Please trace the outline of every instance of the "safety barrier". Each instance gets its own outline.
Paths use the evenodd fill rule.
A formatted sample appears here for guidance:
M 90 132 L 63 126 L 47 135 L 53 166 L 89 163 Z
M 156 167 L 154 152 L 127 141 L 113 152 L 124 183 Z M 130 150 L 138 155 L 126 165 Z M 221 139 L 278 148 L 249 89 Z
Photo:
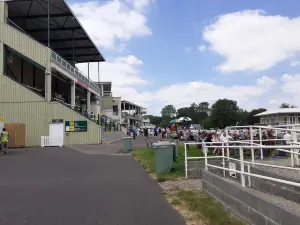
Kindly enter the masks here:
M 41 136 L 41 147 L 51 147 L 49 146 L 56 147 L 54 146 L 58 147 L 62 147 L 63 145 L 63 138 L 61 137 L 44 136 Z
M 209 167 L 215 168 L 223 170 L 223 174 L 224 178 L 227 171 L 241 174 L 241 182 L 243 187 L 245 187 L 245 177 L 248 176 L 248 184 L 251 188 L 251 181 L 250 177 L 254 177 L 276 182 L 294 186 L 300 187 L 300 183 L 292 181 L 285 180 L 263 175 L 251 173 L 250 165 L 256 165 L 275 168 L 285 169 L 299 171 L 300 173 L 300 168 L 294 168 L 294 155 L 299 156 L 300 154 L 298 150 L 300 149 L 300 145 L 291 145 L 263 146 L 257 145 L 233 146 L 229 143 L 225 145 L 225 144 L 221 142 L 222 146 L 216 145 L 206 145 L 202 142 L 196 143 L 184 143 L 185 155 L 185 175 L 187 179 L 188 159 L 205 159 L 205 168 L 207 171 Z M 291 154 L 291 167 L 286 166 L 282 166 L 257 162 L 254 161 L 254 152 L 252 149 L 262 149 L 260 148 L 267 149 L 277 149 L 275 150 L 286 152 Z M 187 151 L 186 144 L 203 145 L 203 150 L 204 156 L 200 157 L 187 157 Z M 236 161 L 240 163 L 240 170 L 230 168 L 226 168 L 225 159 L 229 160 Z M 222 149 L 222 156 L 208 156 L 208 149 Z M 212 159 L 213 158 L 217 158 L 222 159 L 222 166 L 213 165 L 209 163 L 208 159 Z M 230 157 L 230 153 L 229 149 L 236 149 L 237 147 L 239 150 L 239 159 Z M 244 150 L 248 150 L 246 149 L 251 149 L 251 155 L 252 160 L 248 161 L 244 159 Z M 211 144 L 220 144 L 220 142 L 210 143 Z M 247 171 L 245 171 L 245 165 L 247 165 Z M 225 147 L 227 152 L 225 156 Z

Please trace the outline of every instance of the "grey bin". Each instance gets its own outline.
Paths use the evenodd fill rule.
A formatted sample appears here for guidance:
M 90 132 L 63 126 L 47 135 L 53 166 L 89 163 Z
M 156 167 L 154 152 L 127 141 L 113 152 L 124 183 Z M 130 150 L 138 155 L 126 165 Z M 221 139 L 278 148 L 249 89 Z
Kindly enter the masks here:
M 123 153 L 127 153 L 131 151 L 132 149 L 132 137 L 123 137 Z
M 177 147 L 176 143 L 172 142 L 165 141 L 161 142 L 153 143 L 153 145 L 152 146 L 155 153 L 156 169 L 156 173 L 164 173 L 169 172 L 172 168 L 173 162 L 177 162 L 178 153 L 177 151 Z

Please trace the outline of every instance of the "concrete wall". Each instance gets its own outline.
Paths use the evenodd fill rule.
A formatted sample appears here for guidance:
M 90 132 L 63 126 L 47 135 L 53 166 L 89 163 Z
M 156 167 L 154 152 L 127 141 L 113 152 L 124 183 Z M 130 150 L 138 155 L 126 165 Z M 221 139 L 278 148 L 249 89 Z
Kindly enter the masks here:
M 279 204 L 273 201 L 261 196 L 258 192 L 248 188 L 242 188 L 241 185 L 234 182 L 229 182 L 228 178 L 227 180 L 206 170 L 202 170 L 202 186 L 204 191 L 211 195 L 228 208 L 243 218 L 251 222 L 251 224 L 260 225 L 298 225 L 300 220 L 300 216 L 293 213 L 289 210 L 284 208 Z
M 259 178 L 251 177 L 251 187 L 269 194 L 281 197 L 283 198 L 300 204 L 300 188 L 295 186 L 270 181 Z M 201 172 L 205 167 L 204 161 L 188 161 L 188 178 L 201 178 Z M 298 179 L 294 179 L 290 177 L 286 177 L 282 174 L 277 173 L 268 171 L 255 167 L 251 167 L 251 173 L 265 176 L 270 177 L 286 180 L 298 183 L 300 182 L 300 178 Z M 209 171 L 220 176 L 223 176 L 223 170 L 215 168 L 209 167 Z M 225 177 L 240 182 L 241 178 L 240 179 L 240 174 L 236 174 L 236 178 L 229 176 L 229 172 L 227 170 L 225 173 Z M 222 160 L 210 160 L 209 163 L 218 166 L 222 166 Z M 235 162 L 237 170 L 240 170 L 240 164 Z M 229 168 L 227 159 L 225 162 L 226 168 Z M 246 185 L 248 185 L 248 179 L 246 179 Z M 247 167 L 245 167 L 245 171 L 247 171 Z
M 49 123 L 51 123 L 52 119 L 63 119 L 66 121 L 87 120 L 86 118 L 66 107 L 56 102 L 46 102 L 45 99 L 35 94 L 31 91 L 10 79 L 1 75 L 0 78 L 0 115 L 4 117 L 5 123 L 25 123 L 26 135 L 25 142 L 26 146 L 40 146 L 40 136 L 49 136 Z M 99 144 L 101 141 L 101 127 L 94 123 L 88 120 L 88 132 L 83 132 L 65 133 L 65 144 Z
M 112 111 L 113 103 L 113 97 L 107 96 L 102 96 L 101 99 L 101 111 L 103 111 L 105 109 L 111 109 Z

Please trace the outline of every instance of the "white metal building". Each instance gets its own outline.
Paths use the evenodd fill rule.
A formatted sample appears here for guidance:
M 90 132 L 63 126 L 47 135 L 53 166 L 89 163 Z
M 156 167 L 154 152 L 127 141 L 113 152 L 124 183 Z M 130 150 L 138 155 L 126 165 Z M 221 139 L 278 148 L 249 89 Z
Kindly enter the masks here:
M 260 117 L 260 124 L 267 125 L 281 125 L 296 124 L 300 124 L 300 108 L 282 108 L 280 109 L 270 110 L 254 115 Z

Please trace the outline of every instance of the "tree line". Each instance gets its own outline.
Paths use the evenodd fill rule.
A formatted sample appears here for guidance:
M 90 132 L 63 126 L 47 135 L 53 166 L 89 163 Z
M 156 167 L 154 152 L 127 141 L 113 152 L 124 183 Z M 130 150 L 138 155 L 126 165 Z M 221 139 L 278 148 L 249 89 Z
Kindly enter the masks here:
M 183 117 L 187 117 L 191 118 L 193 124 L 199 124 L 206 129 L 213 128 L 225 128 L 226 126 L 243 125 L 252 125 L 260 122 L 260 118 L 255 116 L 257 114 L 268 110 L 264 108 L 253 109 L 250 111 L 245 110 L 239 107 L 236 101 L 227 99 L 218 99 L 215 103 L 211 105 L 207 102 L 196 103 L 192 103 L 189 107 L 184 107 L 177 109 L 172 105 L 167 105 L 161 109 L 161 116 L 146 115 L 145 117 L 149 118 L 152 124 L 162 127 L 166 127 L 172 119 Z M 287 103 L 282 103 L 279 108 L 296 108 L 296 105 L 291 105 Z

